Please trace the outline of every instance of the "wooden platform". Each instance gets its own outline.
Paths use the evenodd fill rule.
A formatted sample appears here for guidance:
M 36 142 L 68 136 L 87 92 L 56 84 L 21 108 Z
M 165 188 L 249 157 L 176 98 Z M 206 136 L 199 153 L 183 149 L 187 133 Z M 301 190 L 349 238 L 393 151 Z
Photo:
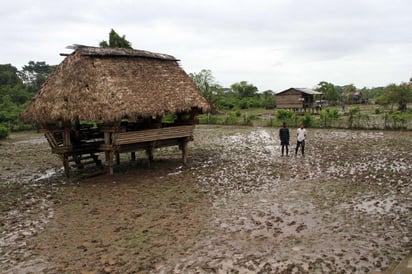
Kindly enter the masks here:
M 145 150 L 147 154 L 149 167 L 153 158 L 153 151 L 157 148 L 178 145 L 182 153 L 182 159 L 183 163 L 187 163 L 187 143 L 193 139 L 193 134 L 195 125 L 177 125 L 152 129 L 126 131 L 126 128 L 116 127 L 101 127 L 100 133 L 94 132 L 91 139 L 84 138 L 73 142 L 70 130 L 66 129 L 49 130 L 45 130 L 45 136 L 51 146 L 52 152 L 59 155 L 62 159 L 66 175 L 69 176 L 70 167 L 68 162 L 75 162 L 75 166 L 82 168 L 86 159 L 93 162 L 98 166 L 101 162 L 96 155 L 101 152 L 105 153 L 107 167 L 109 175 L 113 174 L 114 159 L 119 164 L 119 153 L 132 152 L 132 159 L 135 159 L 135 152 L 141 150 Z
M 148 165 L 150 166 L 153 159 L 153 150 L 160 147 L 178 145 L 182 152 L 182 160 L 185 165 L 187 161 L 187 143 L 193 139 L 194 125 L 183 125 L 181 126 L 176 126 L 125 132 L 116 132 L 109 128 L 103 129 L 104 133 L 104 144 L 98 146 L 100 150 L 105 152 L 106 161 L 108 168 L 108 172 L 111 176 L 113 173 L 114 157 L 116 157 L 116 162 L 119 163 L 119 153 L 132 152 L 132 160 L 134 157 L 134 152 L 141 150 L 145 150 L 148 157 Z

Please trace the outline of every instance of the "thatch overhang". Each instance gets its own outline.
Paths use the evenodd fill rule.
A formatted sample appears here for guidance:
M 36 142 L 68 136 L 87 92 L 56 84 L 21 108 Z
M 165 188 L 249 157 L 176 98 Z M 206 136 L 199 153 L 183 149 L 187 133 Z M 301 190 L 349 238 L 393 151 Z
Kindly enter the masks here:
M 200 112 L 208 112 L 209 104 L 200 93 L 190 78 L 180 66 L 177 59 L 170 55 L 149 52 L 140 50 L 87 47 L 80 47 L 66 57 L 50 76 L 41 89 L 21 115 L 21 119 L 30 122 L 44 123 L 58 121 L 68 121 L 76 119 L 90 121 L 102 120 L 107 121 L 114 121 L 127 118 L 145 117 L 170 113 L 186 112 L 196 109 Z

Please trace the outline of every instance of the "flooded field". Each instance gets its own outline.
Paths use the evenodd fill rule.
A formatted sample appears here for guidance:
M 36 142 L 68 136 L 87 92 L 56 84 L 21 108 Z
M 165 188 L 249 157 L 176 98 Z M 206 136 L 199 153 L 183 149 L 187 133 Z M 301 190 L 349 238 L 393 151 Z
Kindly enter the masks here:
M 69 180 L 62 176 L 61 163 L 57 157 L 51 154 L 47 142 L 37 133 L 15 135 L 0 145 L 0 190 L 1 196 L 0 273 L 285 273 L 365 273 L 373 271 L 383 271 L 397 263 L 412 250 L 412 186 L 410 182 L 412 174 L 412 132 L 325 130 L 308 129 L 305 157 L 297 156 L 281 157 L 277 129 L 259 128 L 197 126 L 195 133 L 195 141 L 189 144 L 189 164 L 182 167 L 178 148 L 168 148 L 156 151 L 154 164 L 149 170 L 142 153 L 136 162 L 129 161 L 130 156 L 122 154 L 121 165 L 116 167 L 114 176 L 103 175 L 87 178 L 76 172 Z M 295 148 L 294 128 L 292 130 L 291 151 Z

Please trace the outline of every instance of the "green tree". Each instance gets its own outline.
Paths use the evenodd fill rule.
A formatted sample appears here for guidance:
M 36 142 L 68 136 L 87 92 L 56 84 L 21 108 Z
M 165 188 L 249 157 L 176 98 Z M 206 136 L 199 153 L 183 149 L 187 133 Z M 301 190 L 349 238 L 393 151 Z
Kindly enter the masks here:
M 0 108 L 0 123 L 12 123 L 16 121 L 17 121 L 18 117 L 19 114 L 22 109 L 18 107 L 15 103 L 13 103 L 9 95 L 8 95 L 1 97 Z
M 255 86 L 251 84 L 250 84 L 246 81 L 240 81 L 242 82 L 235 83 L 231 85 L 231 88 L 234 93 L 238 95 L 239 99 L 254 97 L 256 95 L 257 95 L 258 88 Z
M 221 97 L 220 98 L 219 104 L 222 109 L 233 109 L 237 107 L 239 107 L 239 100 L 237 94 L 230 89 L 224 88 L 222 90 L 223 92 Z
M 18 76 L 18 69 L 10 64 L 1 64 L 0 67 L 0 86 L 4 87 L 5 86 L 12 86 L 21 85 L 23 84 L 21 80 Z
M 407 109 L 407 104 L 412 102 L 412 90 L 409 84 L 405 83 L 401 83 L 400 85 L 392 84 L 388 85 L 385 89 L 385 93 L 387 93 L 387 99 L 390 103 L 397 104 L 398 106 L 398 110 L 401 111 L 406 111 Z
M 20 105 L 26 103 L 32 96 L 32 94 L 28 93 L 26 88 L 22 81 L 18 76 L 18 70 L 14 67 L 9 64 L 4 65 L 0 65 L 0 104 L 7 100 L 14 104 Z
M 266 109 L 274 109 L 276 106 L 276 100 L 275 93 L 271 90 L 267 90 L 262 93 L 263 101 L 263 107 Z
M 200 91 L 210 105 L 211 109 L 211 113 L 217 113 L 220 107 L 220 100 L 223 94 L 222 87 L 216 82 L 211 70 L 202 69 L 199 73 L 190 73 L 189 75 L 196 86 Z
M 339 98 L 339 93 L 333 84 L 323 81 L 319 83 L 316 89 L 318 91 L 322 93 L 323 94 L 323 98 L 331 104 L 335 104 L 338 102 Z
M 375 102 L 380 105 L 385 106 L 389 106 L 391 104 L 391 100 L 388 92 L 384 92 L 384 93 L 377 97 L 376 96 Z
M 364 87 L 361 91 L 365 99 L 366 99 L 369 101 L 374 101 L 385 92 L 385 88 L 384 87 L 380 87 L 368 88 Z
M 27 87 L 19 77 L 19 73 L 17 69 L 9 64 L 4 65 L 0 65 L 0 128 L 2 128 L 3 135 L 7 135 L 10 129 L 20 129 L 22 124 L 18 122 L 18 116 L 19 114 L 30 99 L 32 98 L 33 94 L 29 92 Z
M 40 89 L 43 83 L 45 82 L 56 66 L 52 66 L 45 63 L 47 62 L 39 62 L 29 61 L 28 65 L 23 66 L 19 72 L 18 70 L 18 75 L 27 87 L 28 91 L 32 93 L 37 93 Z
M 343 92 L 342 95 L 347 103 L 353 103 L 354 94 L 357 90 L 355 86 L 356 85 L 350 84 L 349 85 L 345 85 L 343 88 Z
M 125 48 L 132 49 L 132 46 L 130 42 L 126 40 L 126 39 L 125 35 L 121 36 L 113 29 L 112 28 L 109 34 L 109 42 L 108 42 L 105 40 L 101 41 L 99 44 L 100 47 L 107 48 Z

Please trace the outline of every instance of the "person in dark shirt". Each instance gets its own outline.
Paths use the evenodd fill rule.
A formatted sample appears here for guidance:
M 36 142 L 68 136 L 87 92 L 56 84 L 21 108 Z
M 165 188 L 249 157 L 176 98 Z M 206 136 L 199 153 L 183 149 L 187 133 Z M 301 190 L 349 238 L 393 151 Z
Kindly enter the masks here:
M 284 155 L 285 147 L 286 149 L 286 156 L 288 156 L 288 149 L 290 137 L 289 130 L 287 127 L 287 125 L 284 121 L 283 123 L 283 127 L 279 129 L 279 136 L 281 143 L 281 153 L 283 157 Z

